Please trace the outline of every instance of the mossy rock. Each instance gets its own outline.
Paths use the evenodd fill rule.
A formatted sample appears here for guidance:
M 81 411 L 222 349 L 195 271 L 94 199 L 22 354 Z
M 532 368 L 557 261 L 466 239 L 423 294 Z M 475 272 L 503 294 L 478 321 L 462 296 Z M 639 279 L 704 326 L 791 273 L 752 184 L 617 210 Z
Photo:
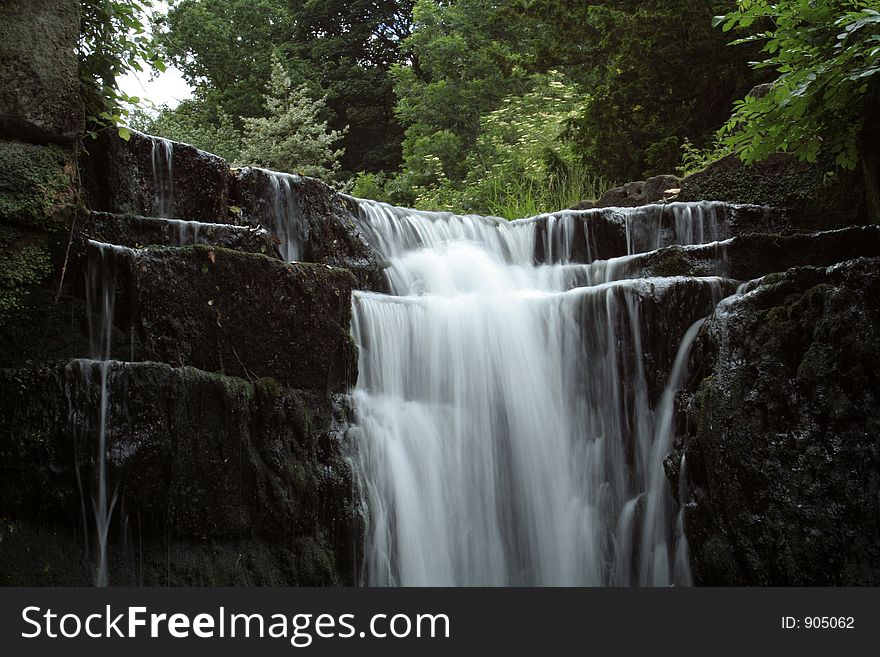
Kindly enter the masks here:
M 678 201 L 712 200 L 733 203 L 765 205 L 788 209 L 787 218 L 791 229 L 817 230 L 867 223 L 864 180 L 860 172 L 836 171 L 832 157 L 821 157 L 817 163 L 803 162 L 788 154 L 776 154 L 762 162 L 746 165 L 733 154 L 711 163 L 703 170 L 690 175 L 683 179 Z
M 50 231 L 64 231 L 75 214 L 76 192 L 74 183 L 75 175 L 75 164 L 72 150 L 58 145 L 38 145 L 19 142 L 0 142 L 0 223 L 7 223 Z
M 334 399 L 318 392 L 286 388 L 271 380 L 248 381 L 185 367 L 176 369 L 160 363 L 112 363 L 108 368 L 107 478 L 117 502 L 110 519 L 109 571 L 112 585 L 352 585 L 363 534 L 350 468 L 342 441 L 332 431 Z M 100 363 L 82 360 L 0 371 L 0 509 L 0 585 L 89 585 L 96 557 L 94 514 L 84 510 L 99 490 L 96 460 L 102 375 Z
M 37 234 L 31 234 L 0 224 L 0 327 L 22 311 L 28 297 L 52 273 L 53 268 L 45 236 Z
M 880 441 L 880 304 L 880 258 L 858 258 L 830 267 L 800 267 L 750 283 L 745 292 L 718 309 L 704 324 L 692 351 L 692 376 L 679 435 L 685 448 L 688 496 L 685 508 L 685 528 L 690 545 L 695 581 L 708 585 L 877 585 L 880 581 Z
M 76 0 L 28 0 L 0 3 L 0 134 L 31 141 L 72 143 L 82 134 L 84 127 L 84 110 L 80 87 L 79 60 L 76 52 L 80 31 L 80 3 Z

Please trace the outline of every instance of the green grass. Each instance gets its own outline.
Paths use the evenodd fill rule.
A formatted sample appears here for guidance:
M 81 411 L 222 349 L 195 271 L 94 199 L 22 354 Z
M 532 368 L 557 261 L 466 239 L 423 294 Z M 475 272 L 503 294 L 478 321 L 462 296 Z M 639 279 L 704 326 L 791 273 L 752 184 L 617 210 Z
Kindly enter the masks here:
M 552 176 L 546 182 L 538 182 L 532 179 L 519 179 L 502 184 L 499 180 L 487 185 L 488 196 L 484 201 L 489 214 L 509 219 L 527 217 L 568 208 L 585 199 L 596 199 L 614 185 L 579 166 L 572 166 L 564 176 Z

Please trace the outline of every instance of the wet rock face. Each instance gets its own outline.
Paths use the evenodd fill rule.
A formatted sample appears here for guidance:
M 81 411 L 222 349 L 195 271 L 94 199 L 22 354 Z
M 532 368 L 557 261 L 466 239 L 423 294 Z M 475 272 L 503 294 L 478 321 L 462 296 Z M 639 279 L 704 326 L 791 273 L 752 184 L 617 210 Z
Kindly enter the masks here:
M 41 145 L 12 141 L 0 143 L 0 222 L 51 232 L 64 230 L 69 224 L 74 212 L 73 204 L 76 200 L 74 185 L 75 166 L 72 149 L 56 145 Z
M 108 483 L 116 498 L 110 531 L 110 580 L 112 584 L 334 585 L 352 583 L 359 522 L 352 497 L 351 474 L 340 443 L 331 429 L 332 409 L 327 396 L 283 388 L 270 380 L 248 382 L 187 368 L 176 369 L 156 363 L 131 364 L 113 363 L 109 372 L 110 387 Z M 0 574 L 4 584 L 91 584 L 95 526 L 90 504 L 96 493 L 95 457 L 100 386 L 99 365 L 88 360 L 20 370 L 0 370 L 0 418 L 5 429 L 0 436 L 0 488 L 4 502 L 0 537 Z M 57 554 L 58 539 L 64 542 L 65 554 Z
M 236 172 L 232 180 L 231 203 L 241 214 L 240 220 L 249 225 L 261 226 L 277 236 L 288 232 L 297 243 L 298 260 L 325 264 L 347 269 L 355 276 L 357 289 L 384 291 L 385 283 L 375 256 L 358 226 L 353 211 L 337 193 L 317 179 L 287 174 L 280 174 L 256 168 L 244 168 Z M 285 180 L 285 185 L 278 185 L 278 178 Z
M 761 205 L 767 204 L 786 209 L 791 228 L 810 230 L 824 230 L 867 222 L 864 181 L 860 172 L 838 172 L 832 179 L 826 179 L 826 173 L 836 169 L 829 157 L 812 164 L 799 161 L 795 158 L 784 154 L 776 154 L 761 162 L 746 166 L 735 156 L 731 155 L 712 163 L 706 169 L 683 178 L 678 201 L 712 200 Z
M 670 203 L 648 205 L 631 208 L 599 208 L 583 211 L 563 211 L 527 220 L 535 222 L 535 263 L 587 263 L 650 251 L 679 243 L 706 243 L 755 232 L 775 233 L 787 227 L 783 214 L 767 206 L 708 203 L 693 204 Z M 672 271 L 668 273 L 646 274 L 663 276 L 684 274 L 688 272 Z
M 80 231 L 84 237 L 102 242 L 136 248 L 146 246 L 187 246 L 197 244 L 217 246 L 248 253 L 258 253 L 270 256 L 275 256 L 275 245 L 269 233 L 261 228 L 148 217 L 91 212 Z
M 72 142 L 82 134 L 84 127 L 84 113 L 79 84 L 79 62 L 75 51 L 79 36 L 80 8 L 77 0 L 29 0 L 25 2 L 3 2 L 0 6 L 0 111 L 0 136 L 37 142 Z
M 761 233 L 746 234 L 718 244 L 685 247 L 671 246 L 633 259 L 627 263 L 631 275 L 654 276 L 702 276 L 717 275 L 745 281 L 792 268 L 806 265 L 827 266 L 862 256 L 871 257 L 880 256 L 880 227 L 871 225 L 850 227 L 837 230 L 787 235 L 773 235 Z
M 357 380 L 356 353 L 350 337 L 350 298 L 353 277 L 346 271 L 315 264 L 286 263 L 267 257 L 202 246 L 175 249 L 158 249 L 139 252 L 133 264 L 134 325 L 142 344 L 143 358 L 249 378 L 272 377 L 287 386 L 325 391 L 343 392 Z
M 229 167 L 225 160 L 185 144 L 158 139 L 133 131 L 129 141 L 121 140 L 113 129 L 100 131 L 97 139 L 84 143 L 89 155 L 82 161 L 89 206 L 92 210 L 155 217 L 166 217 L 220 223 L 230 223 L 229 202 Z
M 670 277 L 645 279 L 640 281 L 623 281 L 600 288 L 582 290 L 576 301 L 579 331 L 576 343 L 583 351 L 585 363 L 599 363 L 608 356 L 609 344 L 615 344 L 617 360 L 612 366 L 617 369 L 623 395 L 628 401 L 629 412 L 634 407 L 631 402 L 635 395 L 645 392 L 652 407 L 660 400 L 682 338 L 691 324 L 707 316 L 720 299 L 734 292 L 737 284 L 731 280 Z M 611 376 L 602 385 L 612 385 Z M 586 398 L 599 392 L 584 393 Z M 633 335 L 639 335 L 641 340 L 635 341 Z M 628 418 L 634 426 L 636 419 Z
M 686 458 L 687 489 L 686 526 L 697 583 L 711 585 L 877 585 L 880 581 L 880 442 L 880 377 L 880 258 L 861 258 L 826 269 L 807 267 L 772 275 L 750 285 L 748 293 L 722 305 L 705 324 L 692 354 L 692 378 L 686 401 L 686 418 L 681 432 Z

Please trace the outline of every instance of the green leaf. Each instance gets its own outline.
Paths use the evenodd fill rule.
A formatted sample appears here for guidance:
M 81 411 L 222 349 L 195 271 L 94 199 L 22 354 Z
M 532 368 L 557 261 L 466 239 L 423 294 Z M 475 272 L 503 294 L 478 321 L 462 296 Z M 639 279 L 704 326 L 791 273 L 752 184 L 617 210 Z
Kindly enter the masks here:
M 119 127 L 118 132 L 119 137 L 125 141 L 129 141 L 131 137 L 131 132 L 129 128 L 125 127 Z

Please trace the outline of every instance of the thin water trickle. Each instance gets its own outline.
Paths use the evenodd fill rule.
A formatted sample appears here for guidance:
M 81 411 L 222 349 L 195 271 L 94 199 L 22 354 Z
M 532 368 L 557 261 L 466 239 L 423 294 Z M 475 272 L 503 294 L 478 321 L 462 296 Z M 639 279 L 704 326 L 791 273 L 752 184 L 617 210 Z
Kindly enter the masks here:
M 297 187 L 300 178 L 294 174 L 281 173 L 267 170 L 263 170 L 268 176 L 270 187 L 272 206 L 272 231 L 279 241 L 278 249 L 282 257 L 289 262 L 299 261 L 303 258 L 305 245 L 308 235 L 308 226 L 300 203 Z
M 108 560 L 108 541 L 109 529 L 115 501 L 109 494 L 107 476 L 107 463 L 109 423 L 111 347 L 116 296 L 117 270 L 120 258 L 129 252 L 126 248 L 89 240 L 88 245 L 88 257 L 86 269 L 86 285 L 87 323 L 91 361 L 77 362 L 83 389 L 91 389 L 93 372 L 97 370 L 99 390 L 96 457 L 96 492 L 91 499 L 97 534 L 98 560 L 95 579 L 96 587 L 109 585 Z
M 158 137 L 152 137 L 152 168 L 154 193 L 153 206 L 153 211 L 157 217 L 166 218 L 174 217 L 174 180 L 173 157 L 173 144 L 170 140 Z
M 355 418 L 348 431 L 369 516 L 365 548 L 364 583 L 383 585 L 686 585 L 691 579 L 681 564 L 682 542 L 662 462 L 671 448 L 673 399 L 699 324 L 676 336 L 646 335 L 670 290 L 683 283 L 710 302 L 731 286 L 719 278 L 627 279 L 627 258 L 577 265 L 569 261 L 578 229 L 589 231 L 569 218 L 575 213 L 557 213 L 544 224 L 409 210 L 356 199 L 363 231 L 387 264 L 389 295 L 358 291 L 353 298 L 353 335 L 359 347 L 359 379 L 351 400 Z M 637 211 L 623 211 L 631 251 L 663 241 L 708 239 L 723 234 L 702 207 L 677 204 L 671 222 L 658 221 L 648 230 L 636 222 Z M 646 372 L 646 351 L 657 339 L 682 342 L 667 372 Z M 547 266 L 534 263 L 536 231 L 546 229 Z M 657 399 L 652 398 L 650 377 L 663 375 L 669 388 Z M 666 236 L 644 238 L 643 231 L 663 229 Z

